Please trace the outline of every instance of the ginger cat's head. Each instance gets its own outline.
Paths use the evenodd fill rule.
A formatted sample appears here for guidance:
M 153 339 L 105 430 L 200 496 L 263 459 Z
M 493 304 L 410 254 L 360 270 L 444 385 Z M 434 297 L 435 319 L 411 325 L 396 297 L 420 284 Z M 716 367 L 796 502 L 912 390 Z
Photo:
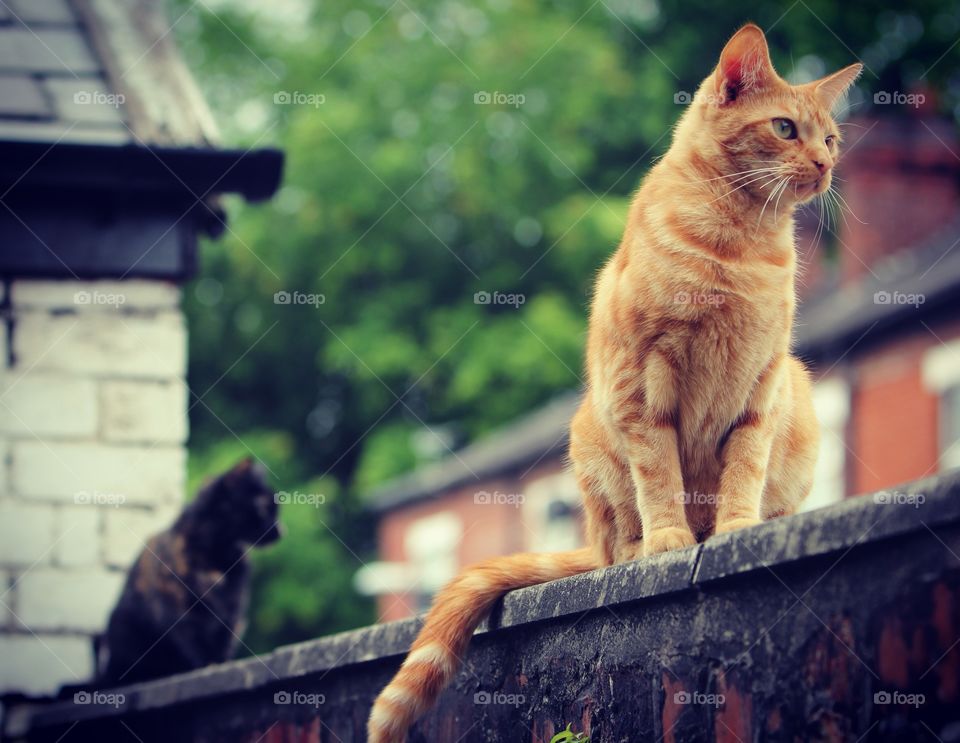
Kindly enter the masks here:
M 737 175 L 739 191 L 755 196 L 761 204 L 774 192 L 788 203 L 802 203 L 829 189 L 834 165 L 839 157 L 840 131 L 831 113 L 861 72 L 862 64 L 853 64 L 820 80 L 800 85 L 791 85 L 777 74 L 771 62 L 764 34 L 756 25 L 748 24 L 739 30 L 724 47 L 717 67 L 702 83 L 692 104 L 680 123 L 675 144 L 681 144 L 699 171 L 714 172 L 723 177 Z

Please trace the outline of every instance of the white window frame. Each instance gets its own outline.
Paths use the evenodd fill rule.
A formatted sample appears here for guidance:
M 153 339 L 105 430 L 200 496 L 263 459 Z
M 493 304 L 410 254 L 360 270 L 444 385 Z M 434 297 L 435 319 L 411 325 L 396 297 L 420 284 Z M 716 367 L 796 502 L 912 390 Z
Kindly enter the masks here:
M 960 440 L 949 442 L 945 440 L 944 409 L 943 401 L 948 392 L 960 390 L 960 339 L 955 339 L 931 348 L 924 355 L 922 362 L 922 375 L 924 386 L 938 397 L 939 428 L 938 433 L 938 462 L 941 470 L 951 469 L 960 467 Z
M 813 402 L 821 434 L 821 439 L 811 492 L 800 508 L 801 511 L 809 511 L 839 502 L 846 497 L 847 483 L 847 455 L 846 434 L 851 408 L 851 385 L 843 378 L 835 375 L 814 383 L 812 392 Z

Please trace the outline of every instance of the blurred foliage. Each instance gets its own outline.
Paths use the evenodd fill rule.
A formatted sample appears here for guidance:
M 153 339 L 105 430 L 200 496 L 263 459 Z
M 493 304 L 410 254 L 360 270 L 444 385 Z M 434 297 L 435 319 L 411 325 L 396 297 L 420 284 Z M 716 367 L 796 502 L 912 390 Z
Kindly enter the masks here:
M 320 509 L 286 507 L 287 539 L 258 558 L 258 599 L 252 619 L 255 650 L 374 620 L 371 605 L 353 595 L 349 576 L 374 553 L 370 520 L 359 515 L 359 504 L 375 485 L 527 411 L 559 392 L 578 385 L 588 295 L 593 275 L 618 242 L 630 194 L 653 158 L 666 150 L 671 126 L 680 113 L 674 94 L 693 90 L 712 67 L 725 39 L 748 18 L 768 29 L 775 65 L 792 80 L 810 79 L 861 58 L 869 66 L 851 102 L 856 112 L 868 111 L 874 90 L 937 90 L 939 109 L 950 114 L 960 101 L 959 4 L 918 0 L 897 10 L 887 3 L 804 0 L 791 6 L 645 0 L 480 0 L 475 3 L 354 0 L 317 1 L 179 0 L 171 8 L 178 38 L 231 146 L 280 146 L 288 153 L 284 187 L 267 205 L 229 201 L 230 229 L 219 241 L 203 244 L 201 276 L 188 288 L 191 387 L 203 397 L 191 410 L 193 478 L 214 473 L 250 451 L 269 463 L 279 489 L 316 487 L 336 496 Z M 322 305 L 274 304 L 277 291 L 324 295 Z M 523 294 L 521 306 L 474 303 L 480 291 Z M 474 102 L 482 92 L 523 96 L 523 102 Z

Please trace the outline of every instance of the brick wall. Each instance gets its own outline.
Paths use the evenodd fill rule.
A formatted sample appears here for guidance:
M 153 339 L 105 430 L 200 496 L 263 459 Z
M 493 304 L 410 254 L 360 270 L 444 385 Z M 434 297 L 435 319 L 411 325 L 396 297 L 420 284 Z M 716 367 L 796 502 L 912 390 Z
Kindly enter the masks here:
M 848 445 L 851 456 L 847 459 L 851 475 L 849 489 L 854 494 L 886 488 L 940 471 L 938 432 L 940 425 L 940 397 L 923 378 L 923 361 L 930 351 L 960 337 L 960 322 L 950 321 L 935 324 L 889 342 L 857 359 L 852 375 L 853 395 Z M 960 357 L 951 357 L 960 366 Z
M 183 498 L 188 394 L 185 386 L 186 336 L 177 286 L 151 281 L 100 282 L 15 280 L 2 288 L 7 321 L 0 335 L 0 604 L 0 692 L 51 693 L 61 684 L 89 679 L 94 667 L 91 637 L 103 630 L 130 563 L 149 535 L 172 521 Z

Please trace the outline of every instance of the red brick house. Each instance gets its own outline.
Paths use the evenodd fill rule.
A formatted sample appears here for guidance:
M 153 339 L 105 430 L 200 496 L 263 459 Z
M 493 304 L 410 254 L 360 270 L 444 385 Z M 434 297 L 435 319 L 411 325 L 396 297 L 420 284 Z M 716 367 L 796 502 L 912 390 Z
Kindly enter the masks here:
M 802 299 L 795 336 L 797 352 L 809 362 L 816 381 L 815 402 L 824 434 L 814 491 L 805 507 L 815 508 L 858 493 L 876 491 L 960 465 L 960 157 L 953 123 L 926 117 L 922 111 L 912 117 L 854 121 L 846 128 L 847 150 L 840 171 L 842 195 L 852 211 L 815 245 L 816 214 L 807 214 L 801 225 L 800 249 L 807 267 L 799 289 Z M 571 548 L 581 542 L 578 491 L 564 464 L 567 427 L 580 395 L 573 391 L 444 460 L 425 466 L 382 487 L 372 494 L 373 509 L 379 519 L 379 562 L 363 570 L 357 579 L 359 590 L 379 596 L 381 620 L 399 619 L 423 610 L 434 592 L 464 565 L 488 556 L 523 550 L 545 551 Z

